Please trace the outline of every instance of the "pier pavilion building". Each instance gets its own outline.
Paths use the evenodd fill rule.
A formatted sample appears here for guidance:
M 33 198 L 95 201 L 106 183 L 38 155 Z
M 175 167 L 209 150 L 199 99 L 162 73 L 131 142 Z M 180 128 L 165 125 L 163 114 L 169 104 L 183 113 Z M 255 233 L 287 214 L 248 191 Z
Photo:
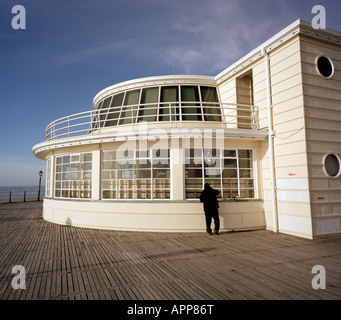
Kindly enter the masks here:
M 187 232 L 206 231 L 203 207 L 198 198 L 206 182 L 219 191 L 221 230 L 241 230 L 266 229 L 311 238 L 341 234 L 341 32 L 329 29 L 314 29 L 309 22 L 297 20 L 267 41 L 215 76 L 171 75 L 135 79 L 115 84 L 102 90 L 94 97 L 92 110 L 66 116 L 50 123 L 46 128 L 46 140 L 32 147 L 35 156 L 46 161 L 46 193 L 43 206 L 43 218 L 51 222 L 76 226 L 120 230 Z

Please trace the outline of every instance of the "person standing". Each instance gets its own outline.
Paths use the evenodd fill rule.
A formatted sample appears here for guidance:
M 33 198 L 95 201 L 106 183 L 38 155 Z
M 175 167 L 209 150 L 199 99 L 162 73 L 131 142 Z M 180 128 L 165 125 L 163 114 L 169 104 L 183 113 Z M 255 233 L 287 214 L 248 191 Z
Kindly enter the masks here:
M 200 201 L 201 203 L 202 201 L 205 214 L 206 222 L 206 229 L 209 234 L 212 235 L 211 222 L 213 217 L 214 220 L 215 228 L 214 230 L 216 234 L 219 234 L 220 222 L 218 210 L 219 206 L 217 198 L 217 195 L 219 195 L 219 191 L 212 188 L 211 187 L 208 183 L 205 183 L 204 188 L 200 195 Z

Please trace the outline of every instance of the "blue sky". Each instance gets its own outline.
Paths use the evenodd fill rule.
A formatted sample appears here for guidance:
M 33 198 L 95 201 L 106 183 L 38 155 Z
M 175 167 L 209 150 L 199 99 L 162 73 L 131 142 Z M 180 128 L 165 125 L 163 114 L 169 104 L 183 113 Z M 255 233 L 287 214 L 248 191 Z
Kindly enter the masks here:
M 168 74 L 169 64 L 172 74 L 187 74 L 216 75 L 230 65 L 278 32 L 299 18 L 309 21 L 315 16 L 311 12 L 313 6 L 319 4 L 325 6 L 327 27 L 341 31 L 341 2 L 337 0 L 330 1 L 236 0 L 103 0 L 96 1 L 84 0 L 2 0 L 0 4 L 0 92 L 1 96 L 0 155 L 0 186 L 25 185 L 36 185 L 38 181 L 38 171 L 43 170 L 45 179 L 45 162 L 35 158 L 31 151 L 33 145 L 44 141 L 44 132 L 47 124 L 60 117 L 92 109 L 92 100 L 100 90 L 116 83 L 136 78 Z M 10 13 L 14 5 L 23 5 L 26 10 L 26 30 L 13 30 L 11 23 L 16 14 Z

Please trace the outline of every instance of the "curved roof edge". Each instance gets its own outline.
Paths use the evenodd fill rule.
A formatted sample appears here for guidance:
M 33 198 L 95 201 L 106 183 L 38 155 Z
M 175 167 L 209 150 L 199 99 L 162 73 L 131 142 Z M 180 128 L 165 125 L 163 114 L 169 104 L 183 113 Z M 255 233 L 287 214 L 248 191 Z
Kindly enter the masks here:
M 93 106 L 95 107 L 98 102 L 105 97 L 119 91 L 127 90 L 132 89 L 143 86 L 161 85 L 168 84 L 184 84 L 188 83 L 203 84 L 207 84 L 216 85 L 217 83 L 214 76 L 190 75 L 164 75 L 162 76 L 144 77 L 126 81 L 115 84 L 104 89 L 97 93 L 93 100 Z

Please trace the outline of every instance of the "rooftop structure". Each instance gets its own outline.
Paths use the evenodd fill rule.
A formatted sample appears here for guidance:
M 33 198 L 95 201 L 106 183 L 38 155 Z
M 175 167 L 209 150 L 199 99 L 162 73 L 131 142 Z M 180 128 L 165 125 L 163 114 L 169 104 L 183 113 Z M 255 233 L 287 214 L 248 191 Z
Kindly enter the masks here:
M 46 129 L 46 141 L 34 146 L 33 151 L 36 156 L 47 161 L 46 194 L 44 201 L 44 219 L 57 223 L 120 230 L 169 231 L 205 231 L 205 226 L 202 205 L 198 199 L 205 182 L 220 192 L 220 213 L 222 230 L 268 229 L 310 238 L 341 233 L 341 199 L 340 195 L 341 113 L 341 33 L 333 30 L 314 30 L 308 22 L 298 20 L 216 76 L 172 75 L 136 79 L 116 84 L 104 89 L 94 97 L 92 110 L 64 117 L 50 123 Z

